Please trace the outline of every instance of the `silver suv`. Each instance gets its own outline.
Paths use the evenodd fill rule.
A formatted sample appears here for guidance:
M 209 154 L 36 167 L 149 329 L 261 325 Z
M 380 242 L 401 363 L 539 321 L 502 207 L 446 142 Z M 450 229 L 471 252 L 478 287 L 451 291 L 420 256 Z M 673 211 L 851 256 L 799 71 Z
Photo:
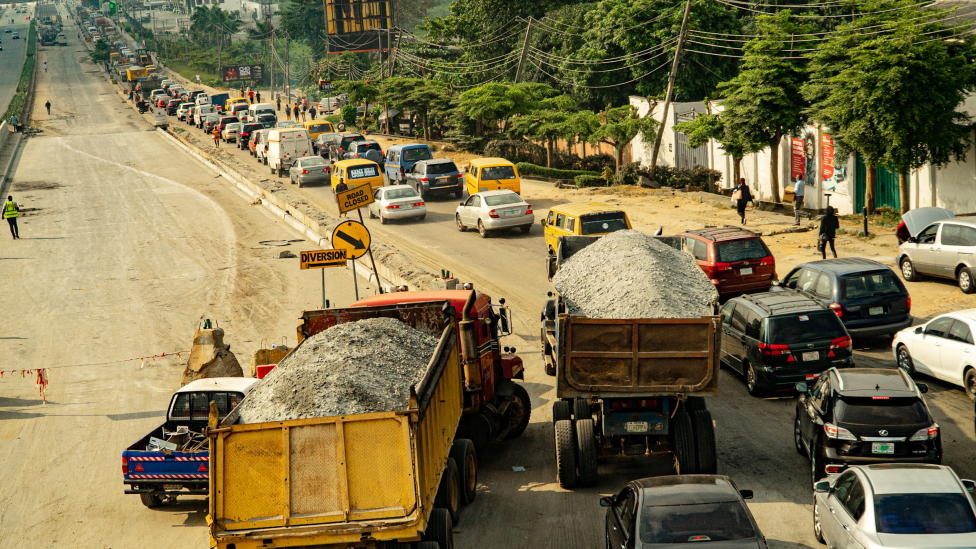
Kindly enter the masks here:
M 973 277 L 976 266 L 976 220 L 953 218 L 949 218 L 931 223 L 899 246 L 898 262 L 903 278 L 907 281 L 918 281 L 921 275 L 926 275 L 957 280 L 959 288 L 965 293 L 969 294 L 976 291 L 976 281 Z

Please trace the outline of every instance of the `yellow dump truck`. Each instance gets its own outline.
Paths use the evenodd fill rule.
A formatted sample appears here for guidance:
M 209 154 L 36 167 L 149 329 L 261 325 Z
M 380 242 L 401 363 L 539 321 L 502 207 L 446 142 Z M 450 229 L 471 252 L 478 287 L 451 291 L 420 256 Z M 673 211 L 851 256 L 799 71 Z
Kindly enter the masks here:
M 419 384 L 408 388 L 410 396 L 407 410 L 239 425 L 236 410 L 218 425 L 215 413 L 207 430 L 211 441 L 209 516 L 211 546 L 223 549 L 246 549 L 290 547 L 393 549 L 407 547 L 422 549 L 453 548 L 453 529 L 459 506 L 474 499 L 478 464 L 472 441 L 454 437 L 462 413 L 463 383 L 456 314 L 448 301 L 304 312 L 299 330 L 306 338 L 339 323 L 389 316 L 439 338 L 439 343 Z

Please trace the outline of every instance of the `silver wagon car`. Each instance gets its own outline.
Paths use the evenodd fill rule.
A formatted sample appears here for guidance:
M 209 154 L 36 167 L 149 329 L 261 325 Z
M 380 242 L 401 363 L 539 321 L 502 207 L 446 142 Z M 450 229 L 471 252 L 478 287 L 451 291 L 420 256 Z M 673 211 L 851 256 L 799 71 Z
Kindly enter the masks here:
M 383 225 L 391 220 L 413 218 L 423 221 L 426 216 L 426 203 L 412 187 L 398 185 L 381 187 L 374 190 L 374 197 L 375 201 L 367 206 L 370 219 L 378 217 Z
M 531 204 L 526 203 L 517 193 L 510 190 L 499 190 L 482 192 L 471 195 L 466 201 L 460 203 L 456 211 L 456 222 L 458 230 L 463 232 L 470 228 L 477 228 L 482 238 L 488 238 L 491 231 L 520 227 L 522 233 L 530 233 L 535 220 Z
M 323 158 L 316 156 L 297 159 L 293 168 L 289 172 L 289 176 L 292 184 L 297 183 L 299 187 L 320 183 L 329 184 L 331 180 L 331 166 Z
M 898 253 L 898 264 L 904 279 L 908 281 L 917 281 L 923 275 L 957 280 L 960 290 L 968 294 L 976 292 L 976 281 L 973 274 L 976 269 L 976 220 L 951 217 L 930 222 L 919 231 L 911 231 L 913 235 L 905 242 L 900 245 Z

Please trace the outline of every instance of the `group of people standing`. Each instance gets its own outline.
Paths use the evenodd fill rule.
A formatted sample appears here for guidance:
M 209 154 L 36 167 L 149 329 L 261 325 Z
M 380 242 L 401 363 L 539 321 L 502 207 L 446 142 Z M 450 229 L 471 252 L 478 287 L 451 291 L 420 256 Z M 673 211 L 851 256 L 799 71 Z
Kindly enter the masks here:
M 825 210 L 825 214 L 821 220 L 818 238 L 818 251 L 822 253 L 822 258 L 826 260 L 826 252 L 828 245 L 834 258 L 838 258 L 835 246 L 836 232 L 839 228 L 839 220 L 833 207 L 827 206 Z M 755 207 L 755 198 L 745 179 L 741 178 L 738 184 L 732 190 L 732 198 L 735 204 L 742 225 L 747 225 L 746 210 L 748 205 L 751 201 Z M 800 213 L 802 208 L 804 195 L 802 183 L 796 187 L 794 198 L 794 226 L 800 226 Z

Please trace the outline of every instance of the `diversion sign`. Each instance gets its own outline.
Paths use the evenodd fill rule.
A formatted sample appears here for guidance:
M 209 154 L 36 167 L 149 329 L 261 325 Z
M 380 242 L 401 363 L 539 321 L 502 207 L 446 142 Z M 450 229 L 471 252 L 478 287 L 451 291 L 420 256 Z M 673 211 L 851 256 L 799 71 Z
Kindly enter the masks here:
M 330 250 L 304 251 L 300 253 L 301 270 L 319 268 L 342 267 L 346 266 L 347 254 L 346 249 L 328 249 Z

